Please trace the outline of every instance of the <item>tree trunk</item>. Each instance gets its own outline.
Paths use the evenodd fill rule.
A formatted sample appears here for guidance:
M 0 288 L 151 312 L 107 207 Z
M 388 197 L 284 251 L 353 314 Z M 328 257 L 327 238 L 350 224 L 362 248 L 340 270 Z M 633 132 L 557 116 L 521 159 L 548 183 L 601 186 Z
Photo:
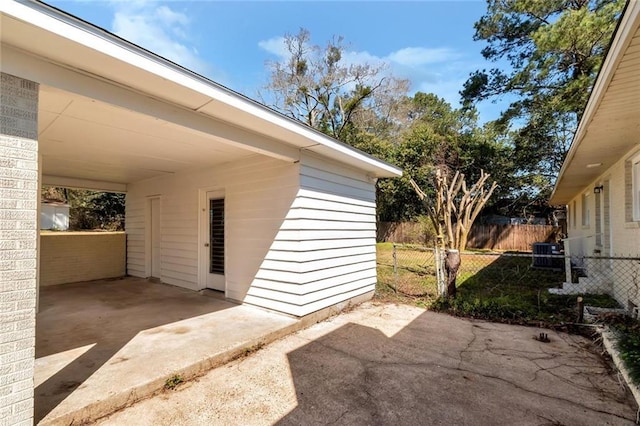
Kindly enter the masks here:
M 457 291 L 456 284 L 456 280 L 458 272 L 461 262 L 460 252 L 458 250 L 450 249 L 446 251 L 445 265 L 445 269 L 447 274 L 447 297 L 451 298 L 455 298 Z
M 464 251 L 466 249 L 467 241 L 468 243 L 468 238 L 469 230 L 466 229 L 462 231 L 458 241 L 458 245 L 457 249 L 460 251 Z

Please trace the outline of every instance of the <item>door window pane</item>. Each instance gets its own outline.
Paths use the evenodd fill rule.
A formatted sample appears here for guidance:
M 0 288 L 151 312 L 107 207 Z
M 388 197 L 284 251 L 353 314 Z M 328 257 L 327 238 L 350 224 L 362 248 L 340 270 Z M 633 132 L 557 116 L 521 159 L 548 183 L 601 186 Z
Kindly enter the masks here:
M 210 273 L 224 274 L 224 199 L 212 199 L 210 202 L 210 209 L 209 213 L 210 227 Z

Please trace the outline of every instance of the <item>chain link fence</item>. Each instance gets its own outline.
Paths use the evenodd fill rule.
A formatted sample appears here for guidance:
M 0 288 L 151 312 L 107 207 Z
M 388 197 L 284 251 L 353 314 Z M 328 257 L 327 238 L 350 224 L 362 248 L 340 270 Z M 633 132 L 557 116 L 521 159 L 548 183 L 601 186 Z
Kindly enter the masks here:
M 550 291 L 555 294 L 586 294 L 605 295 L 610 297 L 617 302 L 616 308 L 623 310 L 634 317 L 638 318 L 638 306 L 640 306 L 640 258 L 634 257 L 600 256 L 569 256 L 565 257 L 564 279 L 559 287 Z M 588 313 L 597 313 L 598 309 L 587 308 Z
M 436 254 L 435 249 L 423 246 L 404 244 L 393 244 L 391 250 L 378 250 L 378 282 L 396 291 L 409 296 L 426 296 L 430 298 L 437 298 L 438 290 L 436 263 Z
M 542 312 L 553 315 L 555 311 L 574 306 L 578 296 L 583 296 L 585 301 L 585 316 L 614 311 L 627 313 L 637 317 L 640 304 L 640 258 L 630 257 L 583 256 L 565 256 L 561 254 L 499 252 L 462 252 L 457 281 L 459 296 L 469 303 L 494 303 L 513 307 L 524 302 Z M 422 298 L 426 301 L 436 301 L 443 293 L 446 274 L 443 265 L 444 254 L 433 248 L 418 245 L 402 244 L 387 244 L 378 251 L 378 279 L 381 286 L 404 296 Z M 564 302 L 556 307 L 559 299 Z

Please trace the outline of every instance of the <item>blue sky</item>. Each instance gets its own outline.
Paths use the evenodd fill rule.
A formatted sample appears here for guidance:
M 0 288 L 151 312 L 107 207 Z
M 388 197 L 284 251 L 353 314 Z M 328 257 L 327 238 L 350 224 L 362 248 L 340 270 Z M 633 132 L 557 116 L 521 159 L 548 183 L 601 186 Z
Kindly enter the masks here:
M 335 35 L 342 35 L 348 44 L 348 54 L 351 61 L 372 63 L 387 62 L 395 76 L 410 79 L 412 92 L 419 91 L 432 92 L 444 98 L 455 106 L 459 106 L 459 91 L 471 71 L 492 66 L 480 54 L 483 43 L 473 41 L 473 23 L 483 15 L 486 8 L 485 1 L 409 1 L 405 2 L 359 1 L 234 1 L 76 0 L 47 0 L 50 4 L 101 27 L 248 96 L 255 98 L 268 79 L 266 61 L 279 60 L 283 48 L 282 37 L 287 33 L 294 34 L 302 27 L 309 30 L 314 44 L 323 45 Z M 482 122 L 493 119 L 507 106 L 505 102 L 485 102 L 478 106 Z

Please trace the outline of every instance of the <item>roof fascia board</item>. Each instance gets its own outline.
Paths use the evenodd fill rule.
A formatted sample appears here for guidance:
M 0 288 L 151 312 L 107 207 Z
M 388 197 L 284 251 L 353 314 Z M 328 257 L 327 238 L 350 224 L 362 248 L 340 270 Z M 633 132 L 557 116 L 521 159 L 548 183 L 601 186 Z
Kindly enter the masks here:
M 364 167 L 377 169 L 377 174 L 384 176 L 402 176 L 401 169 L 353 148 L 297 121 L 281 114 L 263 105 L 159 56 L 99 28 L 40 2 L 32 0 L 12 0 L 0 2 L 1 12 L 92 49 L 100 51 L 116 59 L 147 71 L 234 108 L 248 113 L 263 120 L 300 135 L 309 140 L 308 148 L 316 144 L 324 145 L 338 152 L 345 157 L 343 161 L 360 168 Z
M 224 143 L 264 155 L 290 162 L 299 161 L 299 150 L 272 139 L 220 121 L 205 115 L 137 93 L 129 89 L 79 73 L 22 52 L 8 46 L 2 46 L 2 71 L 13 75 L 18 75 L 33 81 L 103 102 L 144 115 L 150 115 L 167 122 L 176 124 L 208 136 L 212 136 Z

